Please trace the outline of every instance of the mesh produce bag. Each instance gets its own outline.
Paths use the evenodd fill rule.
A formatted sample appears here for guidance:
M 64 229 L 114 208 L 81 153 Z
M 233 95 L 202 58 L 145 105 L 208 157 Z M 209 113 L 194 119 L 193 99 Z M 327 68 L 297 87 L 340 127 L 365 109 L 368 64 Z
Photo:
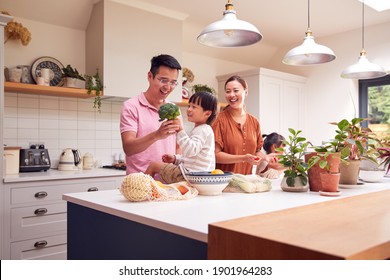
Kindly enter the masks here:
M 189 199 L 197 196 L 198 192 L 195 188 L 190 187 L 190 185 L 185 181 L 167 185 L 161 183 L 155 180 L 150 176 L 146 174 L 142 173 L 134 173 L 126 176 L 123 180 L 120 189 L 120 191 L 124 197 L 131 201 L 135 202 L 140 201 L 147 201 L 154 200 L 161 201 L 185 199 Z

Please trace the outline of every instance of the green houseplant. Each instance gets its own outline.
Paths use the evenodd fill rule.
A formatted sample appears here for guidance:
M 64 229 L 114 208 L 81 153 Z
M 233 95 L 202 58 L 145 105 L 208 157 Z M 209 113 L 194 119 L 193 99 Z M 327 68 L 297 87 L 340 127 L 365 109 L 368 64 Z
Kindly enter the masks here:
M 275 156 L 280 159 L 279 163 L 283 165 L 286 169 L 284 172 L 284 176 L 281 185 L 282 189 L 286 191 L 308 191 L 308 176 L 307 171 L 319 160 L 318 158 L 314 159 L 307 164 L 304 160 L 304 156 L 309 143 L 304 137 L 300 136 L 302 131 L 300 130 L 297 131 L 289 127 L 290 134 L 288 138 L 282 142 L 286 146 L 283 148 L 277 148 L 276 150 L 282 154 Z
M 216 91 L 213 88 L 208 86 L 209 85 L 201 84 L 196 84 L 192 86 L 192 89 L 193 93 L 204 91 L 211 93 L 214 95 L 216 95 Z
M 329 152 L 340 153 L 341 157 L 340 170 L 340 184 L 344 184 L 353 185 L 357 184 L 361 159 L 364 158 L 375 162 L 375 158 L 371 155 L 368 143 L 369 139 L 375 139 L 371 137 L 372 133 L 370 129 L 361 127 L 360 123 L 367 119 L 361 118 L 354 118 L 351 120 L 343 119 L 338 122 L 332 122 L 331 124 L 337 126 L 335 138 L 324 145 L 315 149 L 318 152 Z
M 66 87 L 79 88 L 85 88 L 85 78 L 79 73 L 77 69 L 68 64 L 66 67 L 62 68 L 62 74 L 64 81 L 64 86 Z
M 90 96 L 93 92 L 95 96 L 93 104 L 93 108 L 97 109 L 100 113 L 101 105 L 101 98 L 103 89 L 103 85 L 101 80 L 100 77 L 98 69 L 96 69 L 96 73 L 92 76 L 88 75 L 84 75 L 86 82 L 86 86 L 87 92 Z

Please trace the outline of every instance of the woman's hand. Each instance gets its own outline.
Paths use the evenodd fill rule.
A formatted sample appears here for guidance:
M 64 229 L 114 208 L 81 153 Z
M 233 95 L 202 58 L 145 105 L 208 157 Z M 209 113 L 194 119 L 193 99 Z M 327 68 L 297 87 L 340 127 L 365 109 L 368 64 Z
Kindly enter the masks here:
M 175 155 L 165 154 L 162 157 L 162 161 L 165 163 L 174 163 L 176 159 Z

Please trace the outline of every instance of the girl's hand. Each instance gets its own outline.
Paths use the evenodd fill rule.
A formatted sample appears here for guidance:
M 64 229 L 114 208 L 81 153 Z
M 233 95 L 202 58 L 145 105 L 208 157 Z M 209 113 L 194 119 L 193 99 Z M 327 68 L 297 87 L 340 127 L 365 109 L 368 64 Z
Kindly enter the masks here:
M 174 163 L 176 159 L 175 155 L 165 154 L 162 157 L 162 161 L 165 163 Z

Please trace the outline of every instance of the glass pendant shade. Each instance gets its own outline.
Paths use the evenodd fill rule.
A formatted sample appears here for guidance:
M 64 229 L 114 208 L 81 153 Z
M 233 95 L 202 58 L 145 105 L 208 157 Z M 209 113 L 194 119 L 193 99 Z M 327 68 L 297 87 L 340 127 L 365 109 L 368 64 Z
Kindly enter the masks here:
M 366 52 L 363 48 L 360 54 L 358 62 L 348 67 L 341 73 L 341 77 L 343 78 L 356 79 L 369 79 L 382 77 L 388 74 L 386 72 L 381 66 L 370 62 L 369 61 L 366 56 Z
M 226 9 L 223 15 L 223 19 L 215 22 L 205 27 L 201 33 L 197 38 L 199 42 L 205 45 L 213 47 L 227 48 L 232 47 L 239 47 L 251 45 L 258 42 L 262 39 L 262 35 L 257 28 L 253 25 L 247 22 L 237 19 L 236 13 L 233 9 L 233 5 L 229 3 L 225 5 Z
M 319 64 L 329 62 L 335 59 L 336 57 L 333 51 L 329 48 L 325 46 L 317 44 L 314 40 L 314 38 L 312 35 L 312 31 L 308 30 L 304 39 L 303 43 L 299 46 L 292 49 L 286 54 L 282 62 L 289 65 L 298 66 L 304 66 L 308 65 Z

